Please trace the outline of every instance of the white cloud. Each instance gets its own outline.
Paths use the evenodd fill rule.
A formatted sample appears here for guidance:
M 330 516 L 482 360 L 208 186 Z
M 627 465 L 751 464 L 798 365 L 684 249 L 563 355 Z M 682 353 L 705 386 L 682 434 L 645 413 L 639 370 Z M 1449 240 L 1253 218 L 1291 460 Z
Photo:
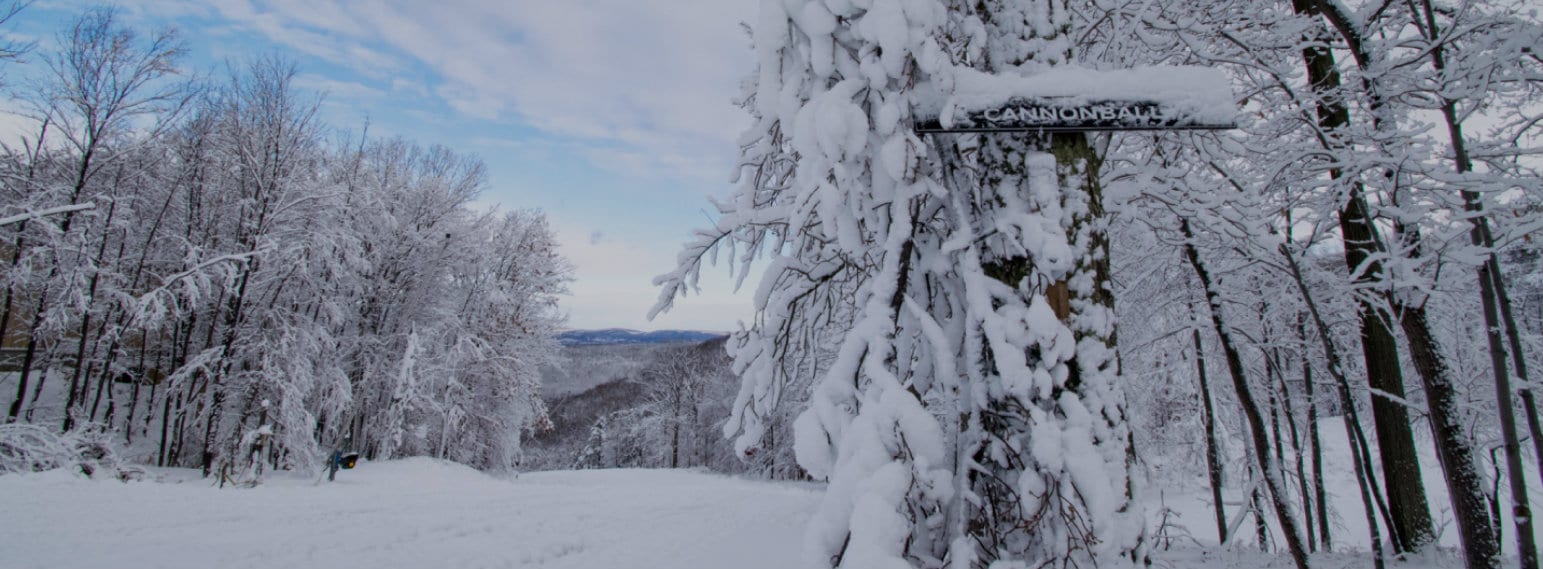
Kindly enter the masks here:
M 423 97 L 429 97 L 429 90 L 421 83 L 398 77 L 391 80 L 391 91 L 394 93 L 405 93 Z
M 417 62 L 433 73 L 431 91 L 457 112 L 474 119 L 512 118 L 554 135 L 620 148 L 614 152 L 638 155 L 651 164 L 627 164 L 650 176 L 663 172 L 704 181 L 720 182 L 733 151 L 732 141 L 746 120 L 731 104 L 740 77 L 750 68 L 750 54 L 738 23 L 752 16 L 753 3 L 746 0 L 576 0 L 559 2 L 450 0 L 435 3 L 399 0 L 218 0 L 215 6 L 222 17 L 304 53 L 348 67 L 394 88 L 404 60 Z
M 734 141 L 748 119 L 730 102 L 753 61 L 739 23 L 754 16 L 754 1 L 741 0 L 443 0 L 143 0 L 129 10 L 145 20 L 187 18 L 205 35 L 222 38 L 204 48 L 250 54 L 250 38 L 261 38 L 324 65 L 303 64 L 302 87 L 331 92 L 330 105 L 357 103 L 359 112 L 389 113 L 395 120 L 372 125 L 372 135 L 415 134 L 391 129 L 456 129 L 471 121 L 488 121 L 494 129 L 478 129 L 459 142 L 499 152 L 519 152 L 527 163 L 542 163 L 539 156 L 577 156 L 627 182 L 606 187 L 620 209 L 643 188 L 680 188 L 670 196 L 650 195 L 653 200 L 678 200 L 689 218 L 703 205 L 701 195 L 724 182 L 736 151 Z M 727 330 L 751 315 L 748 294 L 734 295 L 724 269 L 703 270 L 703 294 L 679 300 L 672 311 L 649 323 L 645 317 L 659 293 L 650 280 L 673 267 L 679 242 L 642 239 L 623 228 L 555 219 L 563 254 L 575 262 L 577 274 L 565 305 L 576 327 L 689 328 Z M 585 215 L 595 194 L 589 193 L 564 215 Z M 508 139 L 487 138 L 508 126 Z M 437 99 L 443 106 L 422 104 Z M 94 0 L 51 0 L 84 3 Z
M 673 267 L 674 246 L 666 247 L 611 237 L 595 238 L 601 231 L 556 223 L 556 229 L 561 253 L 574 264 L 576 281 L 570 286 L 571 297 L 564 299 L 564 307 L 570 314 L 569 327 L 592 328 L 619 326 L 640 329 L 663 328 L 683 328 L 728 331 L 734 329 L 738 320 L 749 320 L 752 310 L 749 294 L 734 294 L 725 269 L 713 268 L 704 270 L 701 294 L 678 300 L 673 309 L 650 322 L 645 317 L 658 298 L 658 289 L 652 285 L 652 277 Z
M 0 99 L 0 145 L 5 145 L 17 149 L 21 148 L 25 141 L 36 140 L 40 122 L 25 113 L 23 103 L 10 99 Z
M 339 80 L 308 73 L 303 73 L 296 76 L 294 81 L 296 86 L 308 90 L 325 94 L 330 98 L 335 98 L 347 100 L 360 99 L 375 99 L 387 95 L 384 91 L 361 83 Z

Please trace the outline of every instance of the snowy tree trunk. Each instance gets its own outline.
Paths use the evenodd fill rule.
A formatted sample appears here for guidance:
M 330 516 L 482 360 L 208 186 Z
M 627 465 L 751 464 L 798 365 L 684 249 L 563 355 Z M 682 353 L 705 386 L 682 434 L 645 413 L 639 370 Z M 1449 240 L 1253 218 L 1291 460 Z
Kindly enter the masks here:
M 1453 382 L 1452 372 L 1436 344 L 1423 308 L 1406 307 L 1400 321 L 1409 340 L 1411 356 L 1424 381 L 1431 426 L 1453 504 L 1453 510 L 1463 544 L 1468 569 L 1499 567 L 1499 544 L 1486 511 L 1485 494 L 1482 485 L 1483 478 L 1469 438 L 1459 421 L 1456 411 L 1460 404 Z
M 1203 416 L 1207 471 L 1217 528 L 1219 544 L 1226 542 L 1228 525 L 1223 497 L 1223 471 L 1216 433 L 1216 419 L 1205 361 L 1205 354 L 1201 341 L 1199 322 L 1196 322 L 1192 332 L 1192 341 L 1203 412 Z
M 1308 354 L 1308 345 L 1305 316 L 1298 316 L 1298 337 L 1301 344 L 1301 362 L 1307 410 L 1307 419 L 1309 454 L 1312 461 L 1312 493 L 1316 503 L 1317 524 L 1320 535 L 1320 542 L 1324 551 L 1332 551 L 1332 542 L 1323 469 L 1323 456 L 1320 433 L 1317 423 L 1319 419 L 1316 392 L 1312 371 L 1312 364 Z M 1370 507 L 1369 501 L 1366 505 L 1369 513 Z
M 1506 304 L 1506 318 L 1509 322 L 1509 300 L 1506 296 L 1493 236 L 1478 192 L 1465 189 L 1461 191 L 1465 209 L 1472 214 L 1470 234 L 1471 243 L 1484 251 L 1482 264 L 1478 269 L 1478 278 L 1492 374 L 1494 378 L 1499 419 L 1510 487 L 1513 521 L 1516 529 L 1520 568 L 1532 569 L 1538 568 L 1538 555 L 1524 474 L 1505 346 L 1501 334 L 1502 329 L 1514 326 L 1514 322 L 1502 323 L 1497 302 Z M 1441 104 L 1441 113 L 1446 124 L 1457 173 L 1466 174 L 1473 170 L 1454 101 L 1443 97 Z M 1420 8 L 1425 20 L 1424 34 L 1433 42 L 1440 34 L 1431 0 L 1421 0 Z M 1511 348 L 1519 380 L 1525 384 L 1527 380 L 1523 353 L 1513 334 Z M 1446 71 L 1445 48 L 1438 42 L 1430 50 L 1429 54 L 1437 73 Z M 1535 436 L 1538 431 L 1536 413 L 1529 389 L 1524 396 L 1529 411 L 1528 418 Z M 1543 456 L 1534 458 L 1543 463 Z
M 1308 539 L 1308 547 L 1310 552 L 1318 551 L 1317 532 L 1313 530 L 1315 521 L 1312 482 L 1305 472 L 1307 459 L 1304 455 L 1304 447 L 1297 424 L 1297 419 L 1292 402 L 1291 392 L 1285 376 L 1285 370 L 1278 355 L 1274 358 L 1280 377 L 1281 398 L 1287 423 L 1287 427 L 1293 451 L 1294 464 L 1302 499 L 1305 533 Z M 1304 366 L 1307 362 L 1305 357 L 1301 359 Z
M 1342 418 L 1361 497 L 1370 539 L 1369 544 L 1377 569 L 1385 567 L 1380 531 L 1377 524 L 1376 511 L 1382 511 L 1388 528 L 1393 526 L 1380 497 L 1374 498 L 1379 487 L 1366 438 L 1361 428 L 1355 401 L 1348 378 L 1344 374 L 1341 357 L 1333 341 L 1329 327 L 1320 314 L 1318 307 L 1303 277 L 1299 263 L 1287 245 L 1283 243 L 1278 247 L 1291 273 L 1292 279 L 1313 321 L 1330 374 L 1334 380 L 1342 411 Z M 1320 508 L 1320 516 L 1324 516 L 1325 509 Z
M 1259 408 L 1251 394 L 1240 355 L 1232 342 L 1221 315 L 1222 303 L 1211 283 L 1211 278 L 1201 262 L 1192 241 L 1194 237 L 1187 220 L 1180 220 L 1181 232 L 1186 236 L 1185 253 L 1201 284 L 1209 305 L 1213 325 L 1220 340 L 1233 381 L 1235 391 L 1251 433 L 1252 450 L 1265 483 L 1275 515 L 1297 569 L 1309 569 L 1307 552 L 1299 525 L 1292 509 L 1279 464 L 1272 458 L 1267 428 Z M 1261 534 L 1260 539 L 1263 544 L 1266 535 Z
M 1434 537 L 1410 420 L 1402 402 L 1405 396 L 1397 344 L 1386 314 L 1369 295 L 1357 295 L 1363 354 L 1372 395 L 1373 422 L 1384 471 L 1389 505 L 1395 525 L 1390 529 L 1396 551 L 1414 551 L 1425 547 Z M 1343 171 L 1336 169 L 1330 174 L 1350 191 L 1340 210 L 1339 217 L 1347 267 L 1360 286 L 1373 286 L 1386 276 L 1380 258 L 1382 252 L 1361 181 L 1343 179 Z M 1339 93 L 1341 82 L 1333 53 L 1326 47 L 1309 45 L 1301 50 L 1311 87 L 1319 98 L 1317 112 L 1319 126 L 1330 132 L 1341 131 L 1349 126 L 1350 115 Z M 1320 10 L 1314 0 L 1292 0 L 1297 14 L 1317 16 Z M 1345 150 L 1332 144 L 1330 150 Z

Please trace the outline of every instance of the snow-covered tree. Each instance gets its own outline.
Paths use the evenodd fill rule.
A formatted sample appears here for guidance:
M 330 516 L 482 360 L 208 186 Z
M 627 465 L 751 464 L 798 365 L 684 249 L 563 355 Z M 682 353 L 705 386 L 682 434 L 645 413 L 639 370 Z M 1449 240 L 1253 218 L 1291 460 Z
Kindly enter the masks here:
M 309 468 L 340 446 L 355 446 L 372 456 L 431 454 L 493 469 L 517 464 L 522 435 L 545 419 L 536 370 L 556 356 L 555 334 L 562 318 L 555 305 L 571 272 L 543 215 L 537 211 L 478 212 L 469 204 L 487 183 L 483 162 L 444 147 L 426 147 L 407 141 L 344 137 L 332 143 L 316 113 L 320 98 L 295 86 L 296 66 L 273 56 L 230 65 L 222 81 L 189 86 L 178 63 L 182 50 L 173 33 L 138 34 L 111 10 L 93 9 L 77 20 L 41 58 L 35 132 L 20 148 L 0 151 L 0 218 L 5 218 L 0 283 L 5 287 L 0 339 L 25 351 L 20 374 L 0 376 L 11 398 L 7 420 L 54 424 L 66 431 L 107 432 L 123 442 L 127 459 L 255 476 L 271 468 Z
M 812 557 L 824 566 L 983 566 L 998 562 L 1037 564 L 1139 557 L 1140 522 L 1130 496 L 1128 434 L 1114 355 L 1114 329 L 1096 152 L 1079 136 L 921 137 L 911 129 L 918 120 L 949 113 L 953 101 L 1015 93 L 1022 80 L 1072 64 L 1070 18 L 1064 2 L 951 4 L 924 0 L 908 2 L 763 2 L 754 33 L 758 65 L 742 100 L 756 122 L 742 138 L 740 189 L 719 206 L 720 221 L 687 246 L 677 271 L 662 278 L 661 311 L 687 290 L 710 254 L 726 248 L 745 271 L 758 258 L 768 266 L 756 294 L 756 321 L 733 340 L 744 387 L 731 420 L 742 454 L 758 447 L 784 390 L 802 385 L 803 374 L 817 374 L 807 408 L 795 422 L 797 460 L 810 475 L 830 481 L 827 495 L 807 534 Z

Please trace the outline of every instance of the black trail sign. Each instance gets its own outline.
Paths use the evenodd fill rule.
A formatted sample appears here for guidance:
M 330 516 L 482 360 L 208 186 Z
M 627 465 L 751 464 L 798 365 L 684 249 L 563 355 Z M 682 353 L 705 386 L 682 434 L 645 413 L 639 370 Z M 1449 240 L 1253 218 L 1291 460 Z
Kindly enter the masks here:
M 1012 99 L 1006 104 L 968 112 L 963 120 L 945 128 L 937 119 L 918 122 L 915 130 L 919 133 L 1065 132 L 1167 130 L 1224 130 L 1236 128 L 1235 124 L 1201 121 L 1191 113 L 1153 101 L 1058 101 L 1054 99 Z

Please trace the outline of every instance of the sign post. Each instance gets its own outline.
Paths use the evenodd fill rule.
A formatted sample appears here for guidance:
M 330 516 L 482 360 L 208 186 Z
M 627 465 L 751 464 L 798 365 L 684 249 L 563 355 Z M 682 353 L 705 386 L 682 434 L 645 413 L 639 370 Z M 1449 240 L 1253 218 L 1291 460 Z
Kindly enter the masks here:
M 957 115 L 946 125 L 937 118 L 917 122 L 914 129 L 917 134 L 960 134 L 971 133 L 992 134 L 1025 132 L 1038 134 L 1134 131 L 1185 130 L 1230 130 L 1236 128 L 1236 124 L 1203 119 L 1179 106 L 1157 101 L 1108 98 L 1100 99 L 1077 97 L 1014 97 L 1001 104 L 963 109 L 962 121 Z M 1070 319 L 1070 291 L 1065 280 L 1051 283 L 1046 292 L 1047 301 L 1058 318 L 1065 322 Z M 940 155 L 945 151 L 943 144 L 935 138 L 933 142 Z

